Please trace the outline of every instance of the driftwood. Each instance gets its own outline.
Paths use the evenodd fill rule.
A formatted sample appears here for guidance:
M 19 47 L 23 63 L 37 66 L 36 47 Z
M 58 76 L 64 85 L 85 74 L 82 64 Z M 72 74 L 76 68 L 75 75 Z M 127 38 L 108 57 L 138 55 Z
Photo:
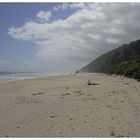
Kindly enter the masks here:
M 88 86 L 93 85 L 100 85 L 98 83 L 94 83 L 89 80 L 88 79 L 87 85 L 90 85 Z
M 42 92 L 38 92 L 40 93 L 34 93 L 31 95 L 34 95 L 45 94 Z

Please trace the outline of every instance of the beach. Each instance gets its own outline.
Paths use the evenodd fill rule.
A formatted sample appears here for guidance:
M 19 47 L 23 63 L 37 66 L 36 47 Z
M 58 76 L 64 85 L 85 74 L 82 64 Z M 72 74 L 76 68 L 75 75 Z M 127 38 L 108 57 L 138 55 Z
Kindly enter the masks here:
M 32 79 L 20 80 L 13 81 L 0 84 L 0 137 L 140 137 L 140 82 L 134 79 L 120 76 L 102 74 L 98 73 L 79 73 L 75 74 L 56 76 L 51 76 Z M 87 84 L 89 79 L 92 84 Z

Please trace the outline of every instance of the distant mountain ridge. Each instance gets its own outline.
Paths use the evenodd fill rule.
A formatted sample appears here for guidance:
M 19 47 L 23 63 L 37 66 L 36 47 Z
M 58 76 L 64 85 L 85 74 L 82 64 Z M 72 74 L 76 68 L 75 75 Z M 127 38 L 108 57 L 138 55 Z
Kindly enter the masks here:
M 132 43 L 126 44 L 125 44 L 116 49 L 115 49 L 104 54 L 94 60 L 86 66 L 81 69 L 80 72 L 98 72 L 114 74 L 124 75 L 130 77 L 137 78 L 135 79 L 140 79 L 140 39 L 138 40 L 130 42 Z

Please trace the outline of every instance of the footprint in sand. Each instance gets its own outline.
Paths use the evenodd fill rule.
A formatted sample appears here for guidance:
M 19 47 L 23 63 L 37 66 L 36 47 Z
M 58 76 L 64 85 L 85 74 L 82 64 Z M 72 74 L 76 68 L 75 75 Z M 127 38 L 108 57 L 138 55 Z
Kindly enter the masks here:
M 27 103 L 25 104 L 32 103 L 38 103 L 43 102 L 39 99 L 36 99 L 31 97 L 19 96 L 15 98 L 17 99 L 15 100 L 18 100 L 17 104 L 22 104 Z
M 80 96 L 86 94 L 80 90 L 72 92 L 77 96 Z

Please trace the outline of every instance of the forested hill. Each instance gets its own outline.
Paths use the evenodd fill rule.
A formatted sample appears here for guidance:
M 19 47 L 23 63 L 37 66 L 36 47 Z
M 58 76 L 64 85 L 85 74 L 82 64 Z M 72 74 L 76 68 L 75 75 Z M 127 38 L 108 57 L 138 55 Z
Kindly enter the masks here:
M 108 52 L 101 56 L 97 58 L 89 64 L 81 69 L 80 71 L 83 72 L 100 72 L 114 74 L 124 75 L 130 77 L 137 78 L 135 79 L 140 79 L 140 40 L 136 40 L 128 44 L 125 44 L 118 48 Z

